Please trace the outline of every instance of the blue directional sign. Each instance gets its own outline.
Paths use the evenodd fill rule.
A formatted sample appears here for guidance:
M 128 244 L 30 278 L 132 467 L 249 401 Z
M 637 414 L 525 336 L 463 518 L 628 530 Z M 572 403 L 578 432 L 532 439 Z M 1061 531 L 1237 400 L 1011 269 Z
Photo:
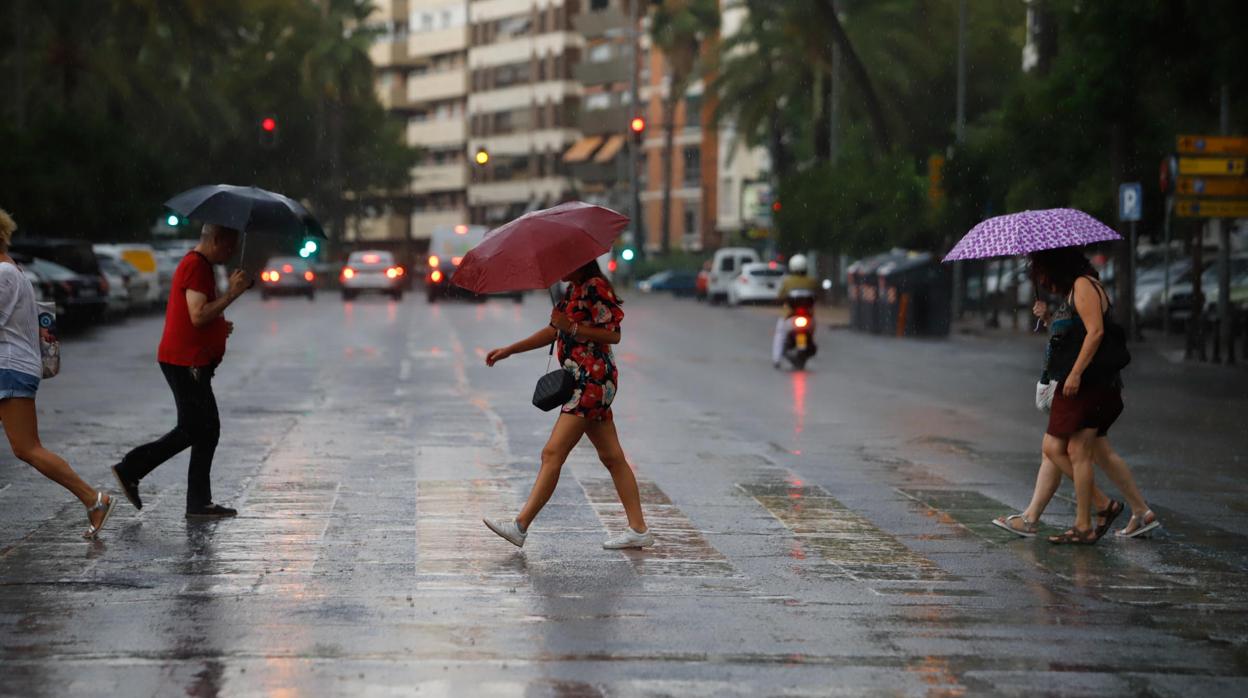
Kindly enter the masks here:
M 1142 184 L 1137 183 L 1124 183 L 1120 185 L 1118 211 L 1120 220 L 1129 222 L 1141 220 L 1142 214 Z

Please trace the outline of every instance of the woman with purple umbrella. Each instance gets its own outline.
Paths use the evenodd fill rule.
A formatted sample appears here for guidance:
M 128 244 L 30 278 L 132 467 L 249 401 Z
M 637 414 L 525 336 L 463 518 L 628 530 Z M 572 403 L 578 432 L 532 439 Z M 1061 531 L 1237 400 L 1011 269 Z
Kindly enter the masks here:
M 1059 380 L 1043 445 L 1044 458 L 1031 504 L 1025 513 L 993 521 L 996 525 L 1021 535 L 1034 535 L 1038 518 L 1055 491 L 1059 477 L 1051 466 L 1073 478 L 1076 487 L 1077 507 L 1075 526 L 1049 541 L 1059 544 L 1092 544 L 1105 534 L 1123 506 L 1095 490 L 1092 471 L 1093 455 L 1125 492 L 1134 512 L 1123 535 L 1135 537 L 1160 525 L 1140 494 L 1126 465 L 1108 444 L 1107 432 L 1122 411 L 1121 382 L 1117 370 L 1090 370 L 1104 339 L 1109 300 L 1089 262 L 1076 248 L 1087 244 L 1120 239 L 1116 233 L 1089 215 L 1069 208 L 1009 214 L 981 222 L 957 244 L 944 261 L 1029 254 L 1035 286 L 1065 299 L 1054 316 L 1050 351 L 1065 337 L 1068 341 L 1057 365 L 1046 354 L 1046 367 Z M 1094 499 L 1099 506 L 1097 526 L 1092 527 L 1091 507 Z

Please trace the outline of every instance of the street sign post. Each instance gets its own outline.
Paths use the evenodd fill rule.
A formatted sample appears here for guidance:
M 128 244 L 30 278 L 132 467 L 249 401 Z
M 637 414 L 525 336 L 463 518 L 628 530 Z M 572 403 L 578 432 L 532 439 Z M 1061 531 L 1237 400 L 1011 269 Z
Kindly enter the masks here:
M 1176 193 L 1180 196 L 1173 210 L 1178 217 L 1209 219 L 1209 227 L 1221 231 L 1219 262 L 1219 311 L 1221 340 L 1214 344 L 1216 362 L 1221 347 L 1225 343 L 1229 362 L 1233 362 L 1232 319 L 1229 292 L 1229 269 L 1230 241 L 1226 226 L 1218 219 L 1248 217 L 1248 137 L 1189 135 L 1181 135 L 1176 138 L 1176 147 L 1179 154 Z M 1186 355 L 1190 359 L 1194 348 L 1198 349 L 1202 361 L 1205 355 L 1202 324 L 1203 296 L 1197 284 L 1194 289 Z M 1201 245 L 1198 241 L 1193 250 L 1193 278 L 1201 278 Z M 1227 93 L 1223 91 L 1222 129 L 1224 134 L 1229 127 Z M 1168 315 L 1168 310 L 1163 303 L 1163 311 Z
M 1138 182 L 1121 183 L 1119 193 L 1119 220 L 1129 223 L 1128 262 L 1125 277 L 1125 299 L 1134 299 L 1136 257 L 1137 253 L 1137 222 L 1141 219 L 1143 206 L 1142 184 Z M 1127 311 L 1128 319 L 1128 336 L 1135 339 L 1138 331 L 1134 303 L 1130 303 Z
M 1177 149 L 1179 153 L 1201 155 L 1248 155 L 1248 137 L 1209 136 L 1193 135 L 1179 135 L 1177 139 Z

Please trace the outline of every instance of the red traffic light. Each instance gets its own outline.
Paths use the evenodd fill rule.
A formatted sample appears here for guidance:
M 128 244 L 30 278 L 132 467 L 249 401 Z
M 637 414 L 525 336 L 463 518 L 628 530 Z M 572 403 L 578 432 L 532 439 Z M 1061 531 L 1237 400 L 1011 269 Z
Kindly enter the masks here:
M 781 211 L 781 204 L 778 200 L 773 202 L 771 207 L 773 212 L 777 212 Z
M 646 126 L 645 121 L 642 117 L 635 117 L 630 120 L 629 127 L 634 134 L 639 134 L 643 132 Z
M 261 120 L 260 125 L 263 131 L 268 132 L 274 132 L 277 127 L 277 122 L 275 118 L 271 117 L 266 117 Z

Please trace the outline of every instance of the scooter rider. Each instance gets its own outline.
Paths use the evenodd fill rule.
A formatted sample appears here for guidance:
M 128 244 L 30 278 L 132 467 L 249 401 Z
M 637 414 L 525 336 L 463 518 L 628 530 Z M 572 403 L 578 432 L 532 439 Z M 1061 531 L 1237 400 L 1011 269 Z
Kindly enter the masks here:
M 787 327 L 787 322 L 794 312 L 789 300 L 790 294 L 795 291 L 803 291 L 813 294 L 817 292 L 818 286 L 815 280 L 808 276 L 808 263 L 806 257 L 800 254 L 795 254 L 788 261 L 788 274 L 783 278 L 778 295 L 783 304 L 783 314 L 777 321 L 773 338 L 772 357 L 774 366 L 780 369 Z

